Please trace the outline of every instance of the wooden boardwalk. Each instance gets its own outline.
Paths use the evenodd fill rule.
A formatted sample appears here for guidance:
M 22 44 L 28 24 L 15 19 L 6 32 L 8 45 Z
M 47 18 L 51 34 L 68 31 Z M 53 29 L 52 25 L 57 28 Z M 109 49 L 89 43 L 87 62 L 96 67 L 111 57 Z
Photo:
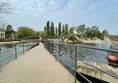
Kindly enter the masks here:
M 21 56 L 17 58 L 19 59 L 17 59 L 12 61 L 0 70 L 0 83 L 74 83 L 74 78 L 61 64 L 57 61 L 56 63 L 54 57 L 44 48 L 43 44 L 41 44 L 30 50 Z

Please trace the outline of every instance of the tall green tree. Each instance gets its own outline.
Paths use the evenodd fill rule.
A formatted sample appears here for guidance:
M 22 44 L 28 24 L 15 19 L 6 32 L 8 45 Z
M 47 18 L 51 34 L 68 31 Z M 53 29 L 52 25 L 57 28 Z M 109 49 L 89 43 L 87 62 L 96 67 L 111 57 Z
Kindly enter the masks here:
M 58 35 L 57 28 L 56 26 L 55 33 L 56 37 Z
M 64 31 L 65 35 L 68 35 L 68 24 L 66 22 L 65 26 L 65 30 Z
M 52 36 L 54 36 L 54 24 L 55 23 L 51 22 L 50 34 Z
M 64 24 L 62 28 L 62 33 L 64 33 L 65 29 Z
M 50 36 L 50 21 L 47 21 L 46 25 L 47 29 L 47 35 Z
M 61 34 L 61 23 L 59 23 L 58 26 L 58 36 L 62 35 Z

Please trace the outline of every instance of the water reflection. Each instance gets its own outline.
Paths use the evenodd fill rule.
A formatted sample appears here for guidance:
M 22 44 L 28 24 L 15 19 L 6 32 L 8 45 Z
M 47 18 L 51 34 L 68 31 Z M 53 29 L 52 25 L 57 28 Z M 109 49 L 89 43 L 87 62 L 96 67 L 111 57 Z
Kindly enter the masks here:
M 9 48 L 13 48 L 14 45 L 12 44 L 6 44 L 6 48 L 8 49 Z
M 117 79 L 118 73 L 118 69 L 116 68 L 114 68 L 110 66 L 108 66 L 107 55 L 110 55 L 111 53 L 104 51 L 96 50 L 87 48 L 77 47 L 77 61 L 78 59 L 77 67 L 77 71 L 78 71 L 85 74 L 90 75 L 90 76 L 98 78 L 106 81 L 113 82 L 113 81 L 115 82 L 117 81 L 116 77 Z M 59 61 L 64 61 L 60 63 L 62 63 L 67 69 L 69 69 L 67 65 L 64 63 L 63 62 L 65 62 L 70 65 L 70 66 L 74 68 L 75 64 L 75 47 L 74 45 L 60 44 L 57 46 L 57 43 L 56 45 L 50 45 L 54 47 L 50 47 L 52 48 L 54 48 L 55 46 L 56 50 L 52 49 L 54 50 L 49 49 L 51 50 L 49 51 L 58 52 L 57 54 L 58 54 L 57 56 Z M 99 69 L 105 72 L 108 72 L 110 75 L 108 75 L 98 70 Z M 48 48 L 50 48 L 49 43 L 48 45 Z M 89 63 L 87 64 L 83 63 L 85 62 Z M 111 74 L 113 76 L 110 76 Z M 94 46 L 96 46 L 95 44 Z M 116 78 L 114 78 L 115 76 Z M 57 50 L 59 51 L 56 51 Z M 108 78 L 110 79 L 107 79 Z
M 104 64 L 108 64 L 107 57 L 108 53 L 104 51 L 97 50 L 85 48 L 77 47 L 77 58 L 80 60 L 91 62 L 95 62 Z M 73 58 L 74 58 L 75 52 L 75 47 L 71 45 L 59 44 L 58 47 L 58 54 L 61 55 L 68 55 L 68 57 Z M 57 45 L 53 45 L 53 43 L 49 43 L 47 48 L 52 52 L 52 51 L 55 52 L 55 49 L 52 49 Z

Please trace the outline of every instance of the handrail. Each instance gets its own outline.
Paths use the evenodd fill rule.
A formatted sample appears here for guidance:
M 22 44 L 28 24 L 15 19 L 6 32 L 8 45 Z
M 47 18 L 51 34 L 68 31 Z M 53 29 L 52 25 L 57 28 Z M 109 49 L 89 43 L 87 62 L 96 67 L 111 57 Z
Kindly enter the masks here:
M 23 53 L 27 51 L 33 46 L 37 44 L 37 42 L 29 43 L 31 42 L 26 42 L 22 43 L 12 44 L 13 45 L 12 49 L 8 49 L 5 51 L 0 51 L 0 64 L 5 65 L 4 62 L 5 61 L 12 57 L 13 58 L 17 59 L 17 55 L 18 57 L 20 53 Z M 2 44 L 2 46 L 9 45 L 7 44 Z M 9 60 L 8 62 L 10 62 Z M 19 46 L 20 45 L 22 46 Z M 12 52 L 12 53 L 11 54 L 11 52 Z M 8 55 L 9 54 L 11 55 Z M 0 68 L 1 68 L 1 67 L 0 66 Z
M 77 72 L 72 66 L 65 61 L 63 59 L 59 58 L 61 60 L 66 64 L 72 69 L 76 72 Z M 80 73 L 78 72 L 84 79 L 90 83 L 92 83 L 92 82 Z
M 91 65 L 84 61 L 81 61 L 84 63 L 100 71 L 107 74 L 108 75 L 109 75 L 117 79 L 118 79 L 118 77 L 111 74 L 100 69 L 92 65 Z
M 96 50 L 105 51 L 118 53 L 118 50 L 109 49 L 101 48 L 90 46 L 80 45 L 76 44 L 72 44 L 62 43 L 57 43 L 60 44 L 67 45 L 80 47 L 85 48 L 93 49 Z
M 67 46 L 72 46 L 76 47 L 85 48 L 96 50 L 104 51 L 111 52 L 118 53 L 118 50 L 107 49 L 101 48 L 90 46 L 81 45 L 75 44 L 70 44 L 59 42 L 47 42 L 49 43 L 45 42 L 45 44 L 48 43 L 46 44 L 50 43 L 58 45 L 62 45 Z M 88 65 L 98 70 L 99 71 L 100 71 L 108 75 L 114 77 L 112 78 L 118 79 L 118 77 L 113 75 L 98 68 L 85 62 L 86 61 L 81 61 Z M 71 68 L 77 72 L 76 69 L 76 67 L 74 68 L 67 63 L 63 60 L 60 58 L 64 63 L 65 63 Z M 51 47 L 47 46 L 53 50 L 55 50 L 56 49 L 54 45 L 52 47 L 50 46 Z M 58 49 L 61 49 L 59 46 L 58 47 L 58 48 L 56 52 L 62 51 Z M 74 56 L 74 58 L 75 60 L 79 60 L 80 59 L 76 59 L 79 57 Z M 82 76 L 84 78 L 90 83 L 92 82 L 90 81 L 88 81 L 87 78 Z M 75 65 L 77 66 L 77 62 L 75 61 L 76 63 Z M 76 54 L 77 52 L 73 55 L 78 55 Z M 78 73 L 80 74 L 79 71 Z M 63 47 L 62 50 L 63 49 L 64 49 Z M 57 56 L 58 56 L 58 55 L 57 54 Z

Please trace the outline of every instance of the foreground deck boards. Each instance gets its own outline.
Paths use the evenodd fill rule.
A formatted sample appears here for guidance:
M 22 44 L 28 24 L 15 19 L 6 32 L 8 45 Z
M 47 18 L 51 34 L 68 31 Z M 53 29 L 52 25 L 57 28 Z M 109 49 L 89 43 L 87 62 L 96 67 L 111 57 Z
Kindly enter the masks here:
M 0 70 L 0 83 L 74 83 L 74 78 L 59 62 L 55 62 L 55 60 L 53 56 L 51 56 L 49 52 L 44 48 L 43 44 L 41 44 L 30 50 L 21 56 L 17 58 L 19 59 L 17 59 L 12 61 Z

